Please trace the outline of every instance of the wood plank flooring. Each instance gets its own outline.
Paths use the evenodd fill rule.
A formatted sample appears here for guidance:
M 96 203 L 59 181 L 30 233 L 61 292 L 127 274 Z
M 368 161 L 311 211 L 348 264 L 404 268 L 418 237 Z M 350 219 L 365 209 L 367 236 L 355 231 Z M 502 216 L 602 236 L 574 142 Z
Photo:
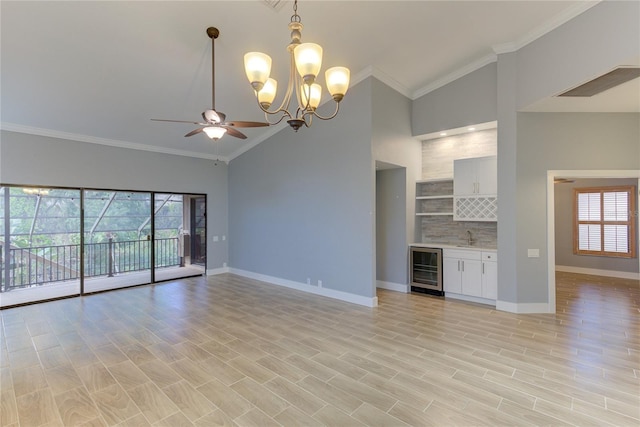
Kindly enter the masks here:
M 489 307 L 428 296 L 379 291 L 379 307 L 370 309 L 230 275 L 192 278 L 0 311 L 0 426 L 206 426 L 227 425 L 250 426 L 407 426 L 536 426 L 639 426 L 640 420 L 640 291 L 637 281 L 558 273 L 556 315 L 519 315 L 497 311 Z

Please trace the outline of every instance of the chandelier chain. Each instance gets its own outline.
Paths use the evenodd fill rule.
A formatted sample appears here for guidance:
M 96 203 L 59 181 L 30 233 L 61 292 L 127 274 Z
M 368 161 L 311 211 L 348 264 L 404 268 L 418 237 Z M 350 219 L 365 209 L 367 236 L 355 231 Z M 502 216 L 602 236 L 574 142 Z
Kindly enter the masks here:
M 294 13 L 291 17 L 291 22 L 295 22 L 299 23 L 301 22 L 301 18 L 297 13 L 297 0 L 295 0 L 294 3 L 293 9 Z

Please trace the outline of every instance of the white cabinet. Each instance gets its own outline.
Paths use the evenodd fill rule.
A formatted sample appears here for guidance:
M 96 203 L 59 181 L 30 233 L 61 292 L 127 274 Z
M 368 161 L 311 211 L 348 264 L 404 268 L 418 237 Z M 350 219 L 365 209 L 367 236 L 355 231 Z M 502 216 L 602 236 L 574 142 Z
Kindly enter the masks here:
M 454 195 L 458 196 L 479 195 L 493 195 L 497 194 L 497 156 L 489 156 L 487 157 L 460 159 L 454 161 Z
M 481 282 L 480 278 L 481 272 L 481 252 L 473 250 L 451 250 L 445 249 L 443 256 L 443 284 L 445 293 L 450 292 L 466 295 L 481 297 Z
M 497 300 L 497 254 L 492 252 L 482 252 L 482 289 L 481 296 L 486 299 Z
M 497 156 L 490 156 L 478 158 L 460 159 L 454 161 L 454 220 L 461 221 L 480 221 L 493 222 L 497 221 Z
M 462 294 L 462 277 L 460 269 L 460 259 L 447 257 L 445 251 L 443 259 L 443 288 L 445 295 L 448 293 Z
M 497 297 L 497 261 L 495 252 L 491 252 L 476 250 L 452 249 L 443 249 L 443 288 L 446 296 L 457 298 L 468 299 L 478 302 L 494 302 Z

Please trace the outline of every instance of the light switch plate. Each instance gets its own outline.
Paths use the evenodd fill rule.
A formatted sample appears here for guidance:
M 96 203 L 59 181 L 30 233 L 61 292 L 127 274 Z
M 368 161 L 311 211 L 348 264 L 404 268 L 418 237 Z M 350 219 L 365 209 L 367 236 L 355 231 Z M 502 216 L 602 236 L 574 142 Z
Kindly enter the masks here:
M 539 258 L 540 254 L 540 253 L 539 249 L 528 249 L 528 257 L 531 258 Z

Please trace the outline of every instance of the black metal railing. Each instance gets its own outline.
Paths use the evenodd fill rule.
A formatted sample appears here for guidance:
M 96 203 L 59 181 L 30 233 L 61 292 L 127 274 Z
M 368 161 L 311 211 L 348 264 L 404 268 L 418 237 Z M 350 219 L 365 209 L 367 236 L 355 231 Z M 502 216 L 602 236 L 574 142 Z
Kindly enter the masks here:
M 8 260 L 4 260 L 2 246 L 0 246 L 0 261 L 2 265 L 2 284 L 0 291 L 6 291 L 11 289 L 42 285 L 53 282 L 76 280 L 80 278 L 80 244 L 18 248 L 12 247 L 9 252 Z M 106 242 L 85 244 L 85 263 L 84 274 L 85 278 L 92 277 L 107 276 L 111 277 L 120 274 L 150 269 L 150 240 L 120 241 L 110 239 Z M 155 267 L 160 268 L 184 265 L 180 256 L 178 238 L 164 238 L 154 240 L 155 252 Z M 4 267 L 9 269 L 8 274 Z

